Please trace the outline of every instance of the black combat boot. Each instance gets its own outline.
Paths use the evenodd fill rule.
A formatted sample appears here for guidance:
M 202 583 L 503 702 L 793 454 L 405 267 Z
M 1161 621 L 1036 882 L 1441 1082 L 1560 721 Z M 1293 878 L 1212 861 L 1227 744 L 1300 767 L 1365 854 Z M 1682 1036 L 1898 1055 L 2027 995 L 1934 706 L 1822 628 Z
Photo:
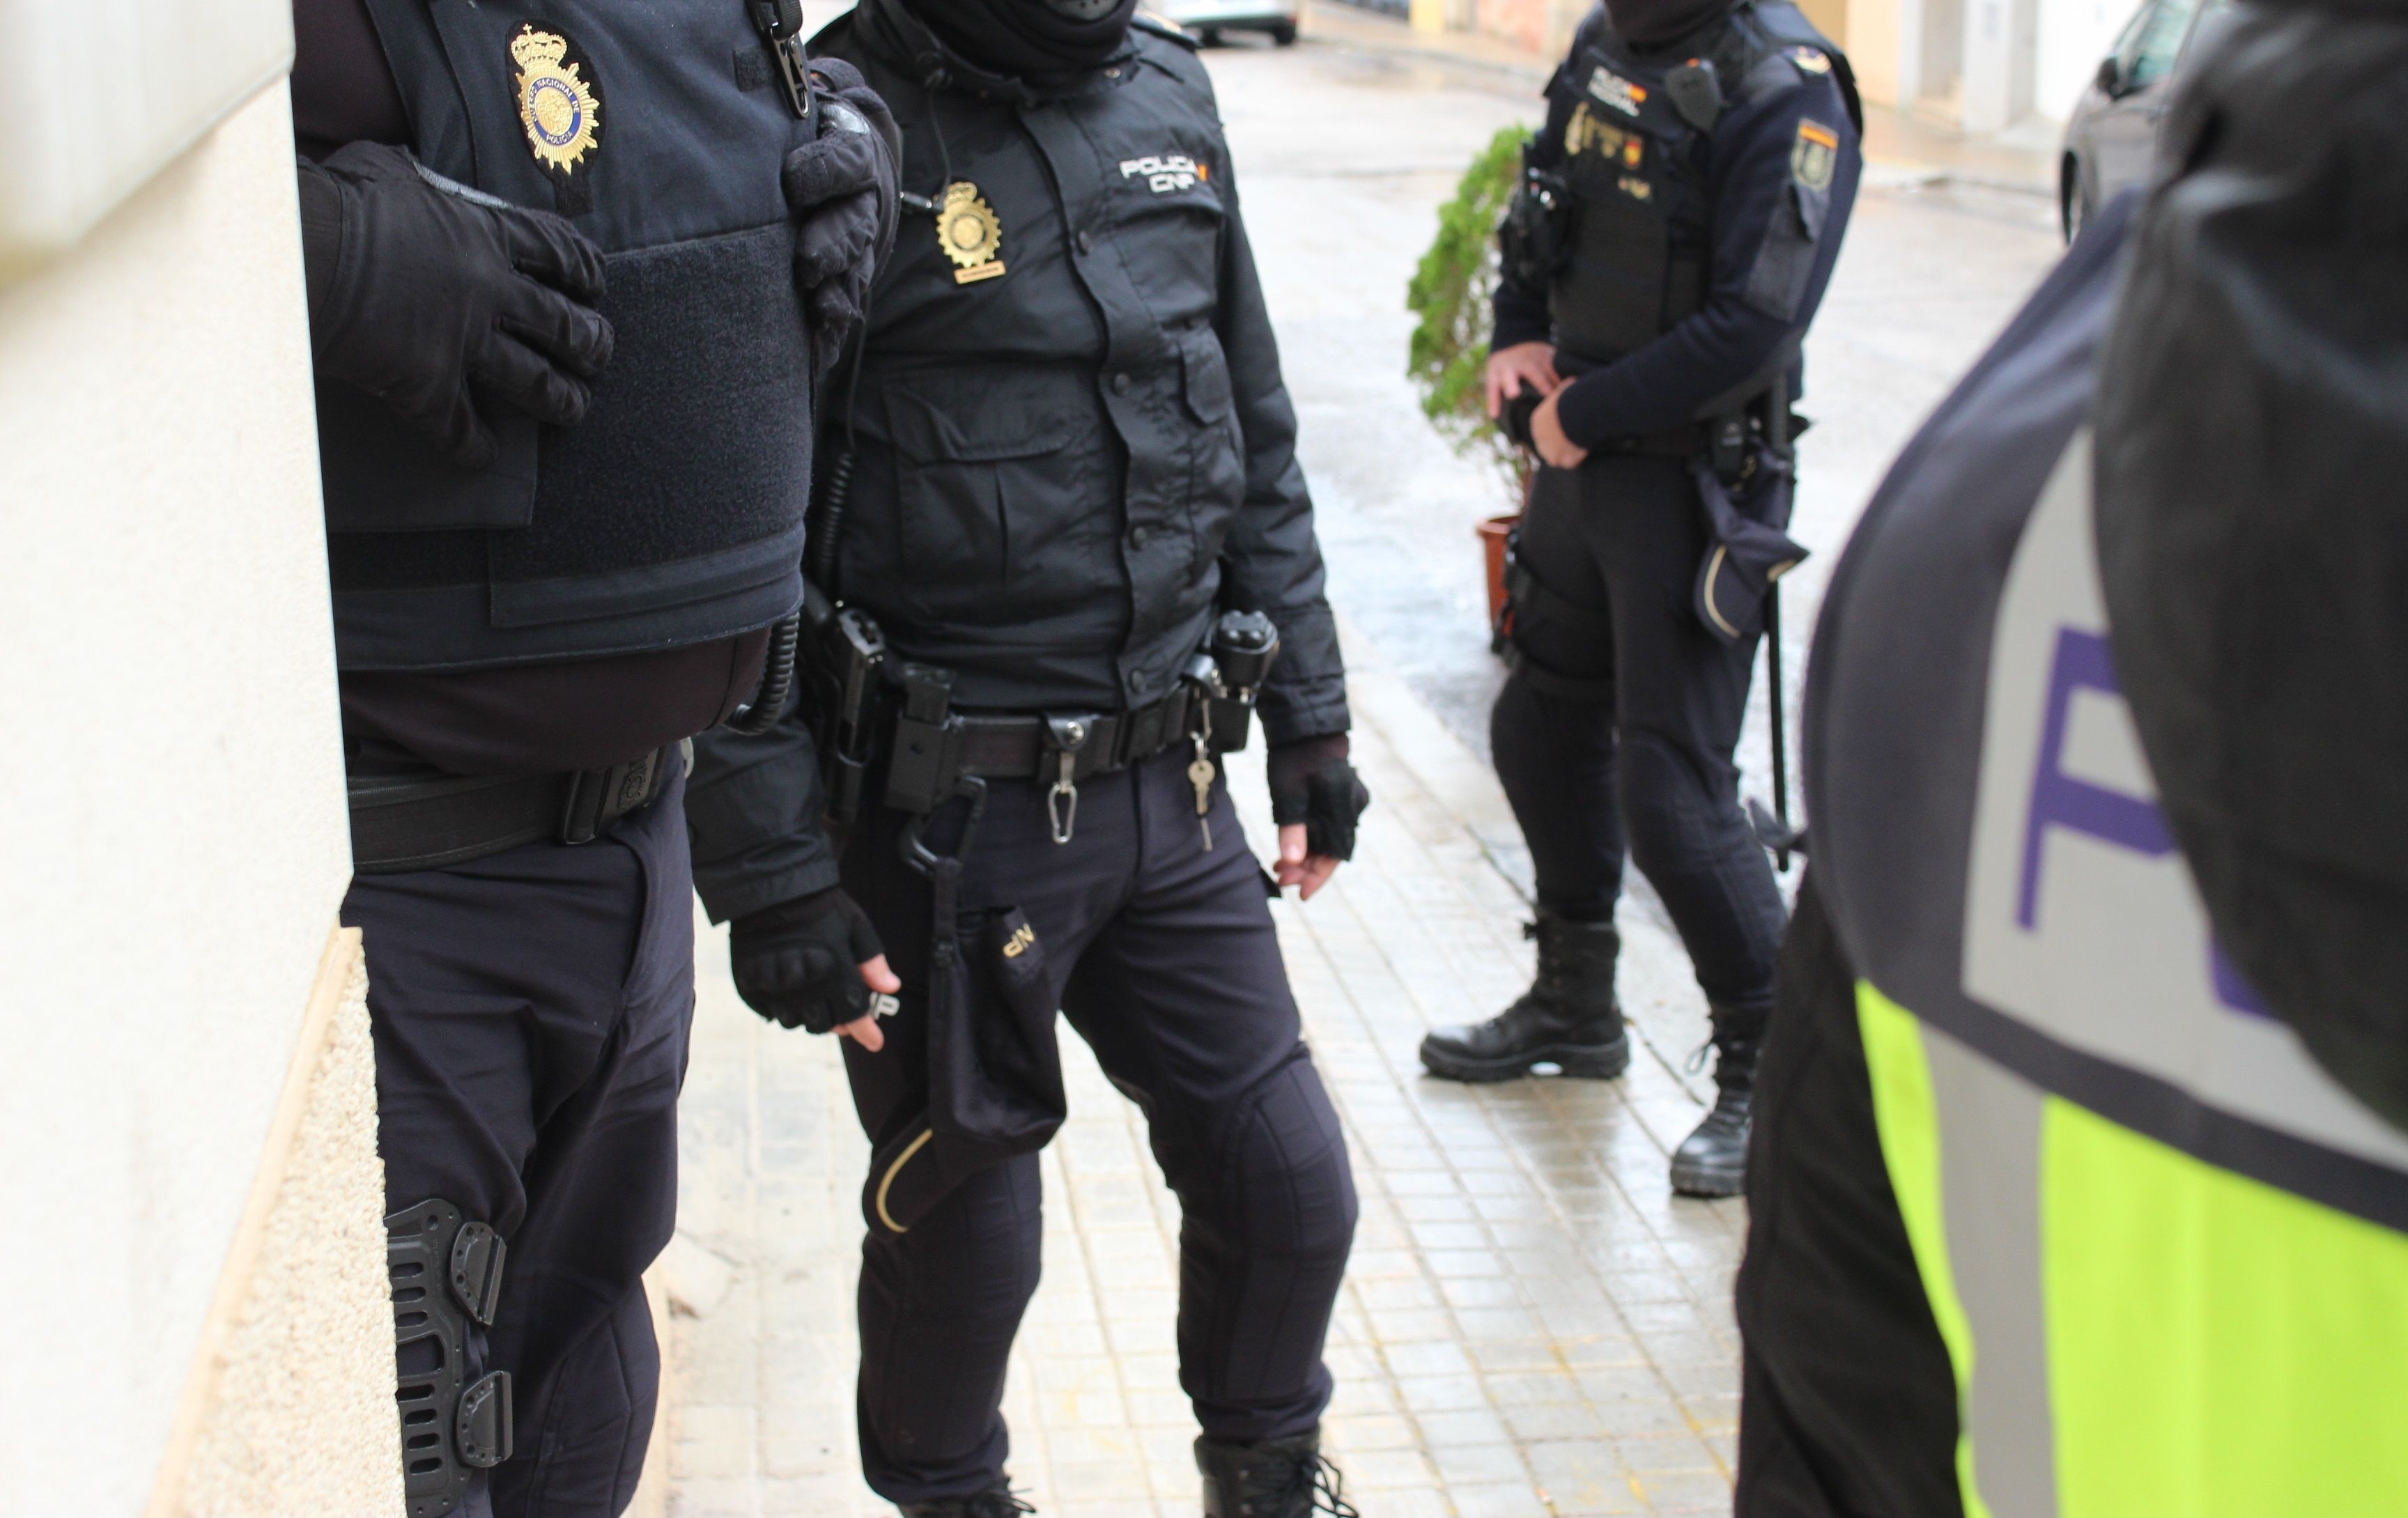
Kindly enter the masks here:
M 1007 1479 L 999 1478 L 992 1486 L 971 1497 L 900 1505 L 902 1518 L 1014 1518 L 1038 1511 L 1033 1506 L 1013 1494 Z
M 1675 1151 L 1670 1163 L 1671 1187 L 1678 1194 L 1700 1197 L 1727 1197 L 1742 1192 L 1751 1124 L 1753 1086 L 1760 1036 L 1742 1037 L 1733 1031 L 1734 1018 L 1718 1009 L 1713 1012 L 1714 1032 L 1716 1102 L 1706 1117 Z M 1760 1027 L 1760 1017 L 1746 1020 Z
M 1342 1498 L 1342 1478 L 1335 1466 L 1319 1454 L 1317 1432 L 1282 1439 L 1232 1444 L 1199 1437 L 1194 1448 L 1202 1479 L 1204 1518 L 1309 1518 L 1317 1513 L 1339 1518 L 1361 1518 L 1357 1510 Z
M 1419 1057 L 1430 1074 L 1470 1083 L 1520 1078 L 1538 1063 L 1553 1063 L 1566 1075 L 1606 1080 L 1622 1074 L 1629 1062 L 1629 1043 L 1613 989 L 1620 935 L 1612 923 L 1575 923 L 1543 912 L 1525 932 L 1538 943 L 1538 973 L 1530 989 L 1504 1011 L 1483 1024 L 1433 1030 L 1420 1044 Z

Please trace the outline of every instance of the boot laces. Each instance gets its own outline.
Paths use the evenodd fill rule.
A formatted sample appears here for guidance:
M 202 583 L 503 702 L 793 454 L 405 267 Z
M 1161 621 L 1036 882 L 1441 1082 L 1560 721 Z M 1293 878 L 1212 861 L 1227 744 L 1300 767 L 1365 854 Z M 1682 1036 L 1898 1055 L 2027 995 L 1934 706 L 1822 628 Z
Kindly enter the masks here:
M 1326 1514 L 1333 1518 L 1361 1518 L 1359 1511 L 1343 1497 L 1343 1473 L 1327 1457 L 1317 1453 L 1297 1460 L 1284 1469 L 1278 1491 L 1271 1496 L 1274 1511 L 1284 1511 L 1288 1502 L 1297 1497 L 1307 1497 L 1306 1512 Z

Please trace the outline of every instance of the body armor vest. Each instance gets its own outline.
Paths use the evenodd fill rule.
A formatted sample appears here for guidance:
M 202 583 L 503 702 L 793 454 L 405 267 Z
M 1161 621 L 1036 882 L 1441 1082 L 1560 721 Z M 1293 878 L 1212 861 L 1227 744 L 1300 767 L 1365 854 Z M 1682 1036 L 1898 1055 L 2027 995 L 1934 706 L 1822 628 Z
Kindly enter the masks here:
M 1796 85 L 1801 73 L 1784 54 L 1791 48 L 1813 48 L 1828 56 L 1853 119 L 1861 115 L 1844 57 L 1786 0 L 1748 0 L 1687 44 L 1677 44 L 1641 61 L 1614 35 L 1601 7 L 1584 26 L 1549 93 L 1571 100 L 1562 145 L 1569 219 L 1566 252 L 1549 285 L 1555 346 L 1596 364 L 1610 363 L 1651 342 L 1702 305 L 1713 231 L 1705 175 L 1705 150 L 1727 102 L 1758 99 Z
M 421 160 L 437 173 L 509 203 L 563 213 L 605 253 L 615 352 L 580 427 L 551 430 L 509 412 L 490 415 L 502 454 L 483 471 L 454 467 L 375 399 L 336 383 L 320 386 L 321 438 L 339 664 L 354 670 L 456 668 L 634 652 L 712 640 L 774 623 L 800 603 L 799 566 L 813 447 L 810 350 L 794 266 L 796 231 L 780 184 L 783 157 L 810 133 L 778 86 L 779 64 L 738 0 L 661 0 L 634 10 L 606 0 L 371 0 L 368 5 L 407 107 Z

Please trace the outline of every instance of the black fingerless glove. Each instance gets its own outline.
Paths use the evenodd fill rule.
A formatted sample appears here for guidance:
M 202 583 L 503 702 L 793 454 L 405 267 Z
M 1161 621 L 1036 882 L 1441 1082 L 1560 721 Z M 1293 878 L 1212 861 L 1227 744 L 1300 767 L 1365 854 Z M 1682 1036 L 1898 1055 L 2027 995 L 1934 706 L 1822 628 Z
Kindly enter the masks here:
M 900 135 L 886 106 L 853 65 L 838 59 L 817 59 L 811 64 L 822 107 L 818 137 L 794 150 L 783 162 L 782 183 L 787 202 L 800 222 L 796 259 L 797 280 L 804 293 L 815 365 L 822 374 L 833 365 L 853 327 L 861 321 L 876 269 L 892 246 L 896 212 Z
M 858 967 L 884 952 L 878 934 L 864 911 L 841 887 L 830 888 L 735 919 L 731 930 L 731 967 L 738 993 L 753 1011 L 783 1026 L 823 1035 L 869 1013 L 871 992 L 864 982 Z
M 321 376 L 351 383 L 392 406 L 458 464 L 476 468 L 491 462 L 498 447 L 480 408 L 500 404 L 558 426 L 573 426 L 586 415 L 593 381 L 609 360 L 614 335 L 595 308 L 604 294 L 604 262 L 599 250 L 565 220 L 552 213 L 508 206 L 471 192 L 438 188 L 402 149 L 366 141 L 348 145 L 319 165 L 298 160 L 315 363 Z
M 1369 804 L 1370 795 L 1349 760 L 1351 746 L 1347 735 L 1338 734 L 1271 747 L 1267 758 L 1274 823 L 1307 825 L 1307 854 L 1348 861 L 1354 855 L 1358 820 Z

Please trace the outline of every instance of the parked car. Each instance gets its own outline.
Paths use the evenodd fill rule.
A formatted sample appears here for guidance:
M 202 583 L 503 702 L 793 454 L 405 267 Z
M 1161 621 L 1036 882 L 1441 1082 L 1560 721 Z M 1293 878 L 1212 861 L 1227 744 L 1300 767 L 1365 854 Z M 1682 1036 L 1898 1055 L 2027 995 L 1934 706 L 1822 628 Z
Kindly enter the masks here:
M 2172 81 L 2203 33 L 2230 7 L 2230 0 L 2144 0 L 2072 111 L 2065 135 L 2059 176 L 2060 223 L 2069 243 L 2085 221 L 2123 188 L 2146 181 L 2154 161 L 2159 124 L 2172 97 Z
M 1225 30 L 1248 30 L 1265 32 L 1278 47 L 1291 46 L 1297 38 L 1300 0 L 1156 0 L 1151 7 L 1197 36 L 1207 45 L 1218 45 Z

